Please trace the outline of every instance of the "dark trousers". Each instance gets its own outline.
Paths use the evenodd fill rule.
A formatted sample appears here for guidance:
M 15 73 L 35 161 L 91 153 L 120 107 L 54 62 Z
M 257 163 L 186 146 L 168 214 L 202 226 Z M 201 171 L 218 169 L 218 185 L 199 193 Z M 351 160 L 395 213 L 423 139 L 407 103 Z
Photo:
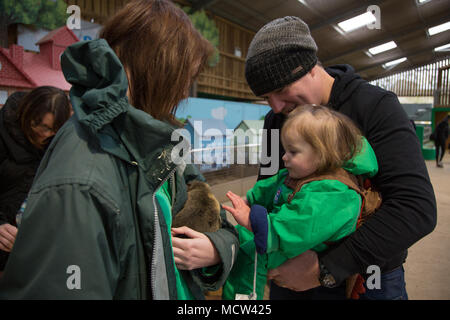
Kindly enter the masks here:
M 335 288 L 331 288 L 319 287 L 304 291 L 299 292 L 280 287 L 271 281 L 270 292 L 270 300 L 345 300 L 345 281 L 342 285 Z
M 406 287 L 404 275 L 404 270 L 403 266 L 401 266 L 389 272 L 381 274 L 381 284 L 379 289 L 368 289 L 365 282 L 366 293 L 361 296 L 360 299 L 365 300 L 408 300 L 408 296 L 406 291 Z
M 360 296 L 360 300 L 408 300 L 408 296 L 406 290 L 406 286 L 404 278 L 404 270 L 402 265 L 394 270 L 381 274 L 380 285 L 380 289 L 368 289 L 365 282 L 366 293 Z M 301 292 L 294 291 L 284 288 L 278 286 L 272 282 L 270 288 L 270 300 L 345 300 L 345 280 L 344 283 L 335 288 L 318 287 L 313 289 Z
M 445 140 L 443 141 L 435 141 L 436 157 L 436 164 L 440 163 L 442 160 L 444 156 L 446 149 L 446 142 Z

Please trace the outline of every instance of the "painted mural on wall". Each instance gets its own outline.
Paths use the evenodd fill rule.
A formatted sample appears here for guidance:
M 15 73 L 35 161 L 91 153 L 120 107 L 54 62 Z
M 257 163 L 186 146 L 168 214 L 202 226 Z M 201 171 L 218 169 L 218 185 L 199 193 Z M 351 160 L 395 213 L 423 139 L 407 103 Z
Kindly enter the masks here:
M 242 144 L 247 144 L 252 145 L 261 143 L 260 135 L 256 134 L 258 138 L 256 141 L 248 141 L 253 138 L 249 131 L 247 139 L 236 139 L 235 133 L 237 128 L 242 130 L 243 120 L 252 120 L 258 122 L 263 122 L 264 117 L 271 108 L 267 106 L 248 103 L 198 98 L 188 98 L 181 103 L 177 110 L 176 117 L 180 120 L 185 120 L 186 137 L 191 145 L 191 153 L 190 162 L 199 165 L 202 171 L 216 170 L 235 164 L 241 159 L 248 162 L 248 159 L 255 159 L 259 156 L 245 154 L 250 150 L 243 148 Z M 260 147 L 249 149 L 257 153 L 260 152 Z M 239 158 L 240 151 L 245 153 Z M 262 123 L 257 126 L 262 128 Z
M 208 62 L 209 66 L 212 67 L 216 66 L 219 62 L 220 58 L 219 49 L 219 30 L 215 24 L 214 20 L 209 18 L 204 10 L 201 10 L 193 12 L 192 8 L 186 7 L 181 8 L 187 13 L 190 19 L 194 26 L 201 34 L 204 37 L 213 45 L 214 49 L 214 53 L 210 58 Z
M 21 46 L 26 50 L 37 52 L 39 52 L 39 47 L 36 43 L 50 32 L 48 29 L 38 28 L 34 28 L 25 25 L 19 24 L 18 27 L 18 35 L 17 44 Z M 81 19 L 80 29 L 74 29 L 70 30 L 77 36 L 77 38 L 81 41 L 93 40 L 98 39 L 98 35 L 100 30 L 102 26 L 98 24 L 89 22 Z
M 263 120 L 265 115 L 270 111 L 270 106 L 242 102 L 238 102 L 219 100 L 200 98 L 189 98 L 182 101 L 177 110 L 176 116 L 177 118 L 208 119 L 212 119 L 223 120 L 228 129 L 234 129 L 239 125 L 242 120 Z
M 66 25 L 54 30 L 50 30 L 30 25 L 20 24 L 17 25 L 17 44 L 13 44 L 8 48 L 4 48 L 0 47 L 0 109 L 11 93 L 17 91 L 26 91 L 38 86 L 48 85 L 56 87 L 68 92 L 70 88 L 70 84 L 66 82 L 60 66 L 60 56 L 67 46 L 79 41 L 93 40 L 97 38 L 102 25 L 82 20 L 80 20 L 80 28 L 70 29 Z
M 28 91 L 36 87 L 43 86 L 53 86 L 68 92 L 71 86 L 65 79 L 61 69 L 60 61 L 60 57 L 66 47 L 80 40 L 77 37 L 66 25 L 47 34 L 35 44 L 39 47 L 39 53 L 25 51 L 23 46 L 12 44 L 9 49 L 0 47 L 0 107 L 6 100 L 9 95 L 16 91 Z
M 64 25 L 67 19 L 66 12 L 67 4 L 62 0 L 2 0 L 0 3 L 0 47 L 8 47 L 8 36 L 7 32 L 8 26 L 15 23 L 19 23 L 29 25 L 33 25 L 38 28 L 44 28 L 52 30 L 60 27 Z

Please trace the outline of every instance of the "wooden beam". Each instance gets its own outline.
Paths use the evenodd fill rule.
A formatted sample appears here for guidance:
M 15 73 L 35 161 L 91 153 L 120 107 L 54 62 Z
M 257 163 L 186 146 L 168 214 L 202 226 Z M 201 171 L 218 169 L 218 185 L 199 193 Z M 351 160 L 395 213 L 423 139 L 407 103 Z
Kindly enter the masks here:
M 212 5 L 218 1 L 219 0 L 199 0 L 201 1 L 196 1 L 192 3 L 192 8 L 191 6 L 190 12 L 191 14 L 195 12 L 206 8 Z

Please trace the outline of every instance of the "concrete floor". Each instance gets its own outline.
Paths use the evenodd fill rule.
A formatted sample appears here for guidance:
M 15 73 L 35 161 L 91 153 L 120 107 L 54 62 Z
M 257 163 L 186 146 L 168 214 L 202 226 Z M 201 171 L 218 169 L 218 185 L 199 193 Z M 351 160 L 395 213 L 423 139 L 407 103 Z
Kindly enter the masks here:
M 405 264 L 405 275 L 408 295 L 410 300 L 446 300 L 450 299 L 450 154 L 447 153 L 443 162 L 445 168 L 437 168 L 434 160 L 426 161 L 427 168 L 433 185 L 437 201 L 438 215 L 438 220 L 436 228 L 433 232 L 416 243 L 410 248 L 407 260 Z M 228 205 L 232 204 L 225 201 L 224 195 L 229 190 L 241 195 L 245 195 L 246 190 L 251 187 L 256 180 L 256 177 L 247 178 L 241 183 L 232 185 L 229 183 L 222 185 L 213 186 L 213 191 L 221 201 Z M 231 215 L 227 214 L 229 219 L 234 225 L 236 223 Z
M 438 215 L 437 226 L 433 232 L 419 241 L 410 248 L 408 257 L 405 266 L 405 272 L 407 291 L 410 299 L 415 300 L 446 300 L 450 299 L 450 156 L 448 152 L 444 158 L 444 168 L 437 168 L 434 161 L 426 161 L 428 170 L 435 192 L 437 203 Z

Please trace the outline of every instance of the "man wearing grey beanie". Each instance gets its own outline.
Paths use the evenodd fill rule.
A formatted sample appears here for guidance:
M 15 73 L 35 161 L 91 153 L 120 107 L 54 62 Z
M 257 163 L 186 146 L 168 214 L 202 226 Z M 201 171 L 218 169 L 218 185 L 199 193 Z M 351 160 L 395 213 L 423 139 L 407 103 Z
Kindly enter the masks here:
M 407 299 L 403 265 L 409 247 L 432 231 L 436 224 L 436 202 L 433 190 L 421 152 L 418 139 L 406 114 L 402 108 L 395 94 L 370 84 L 355 73 L 350 65 L 338 65 L 324 68 L 318 63 L 317 54 L 318 49 L 306 23 L 297 17 L 288 16 L 271 21 L 258 31 L 251 43 L 247 54 L 245 73 L 247 81 L 254 94 L 267 100 L 272 110 L 265 116 L 264 129 L 268 130 L 267 137 L 271 137 L 271 130 L 280 130 L 286 115 L 299 105 L 308 104 L 325 105 L 348 116 L 356 123 L 375 151 L 380 170 L 371 182 L 381 194 L 383 202 L 378 211 L 350 236 L 344 240 L 319 253 L 307 251 L 268 273 L 272 280 L 270 294 L 271 299 L 345 299 L 345 279 L 358 272 L 366 279 L 364 299 Z M 279 165 L 283 169 L 283 148 L 280 142 Z M 265 139 L 263 143 L 269 155 L 271 143 Z M 380 274 L 370 270 L 381 270 L 381 277 L 374 280 Z M 260 170 L 259 180 L 270 177 L 262 175 Z M 261 164 L 262 168 L 270 166 L 270 164 Z

